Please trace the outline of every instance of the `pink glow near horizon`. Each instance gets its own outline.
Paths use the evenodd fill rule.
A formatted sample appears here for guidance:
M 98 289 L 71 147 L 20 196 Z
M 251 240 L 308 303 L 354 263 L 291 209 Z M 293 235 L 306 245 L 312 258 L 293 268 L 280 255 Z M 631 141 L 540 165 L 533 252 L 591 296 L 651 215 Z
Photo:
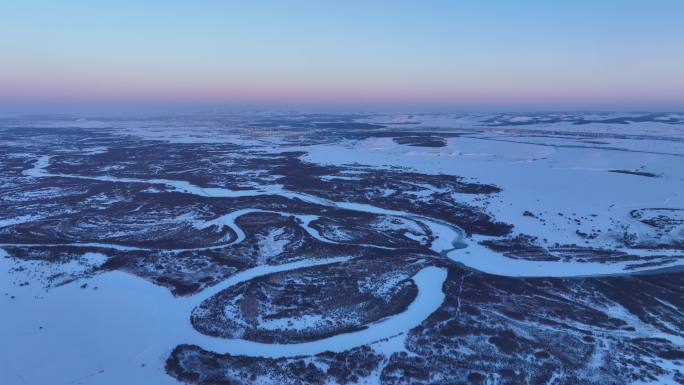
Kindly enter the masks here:
M 40 110 L 45 104 L 66 105 L 187 104 L 277 106 L 345 106 L 367 108 L 390 106 L 513 108 L 595 108 L 684 109 L 684 26 L 676 16 L 684 7 L 668 0 L 646 7 L 639 2 L 620 2 L 620 7 L 602 6 L 584 0 L 562 5 L 497 3 L 472 5 L 441 1 L 423 5 L 409 3 L 371 4 L 353 1 L 344 5 L 324 5 L 303 1 L 286 4 L 264 0 L 253 4 L 211 3 L 160 5 L 100 5 L 77 0 L 57 3 L 29 0 L 41 4 L 16 4 L 0 6 L 7 22 L 0 25 L 0 109 L 11 110 L 15 105 Z

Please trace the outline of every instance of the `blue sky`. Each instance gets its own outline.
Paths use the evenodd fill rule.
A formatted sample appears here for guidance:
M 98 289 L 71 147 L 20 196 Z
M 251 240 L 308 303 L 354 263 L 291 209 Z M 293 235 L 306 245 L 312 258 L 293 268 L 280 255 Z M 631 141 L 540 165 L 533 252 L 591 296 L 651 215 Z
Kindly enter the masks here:
M 645 110 L 683 110 L 684 102 L 684 2 L 680 1 L 366 1 L 114 1 L 24 1 L 4 1 L 0 6 L 0 110 L 57 111 L 61 109 L 193 108 L 236 107 L 321 109 L 494 110 L 594 109 Z

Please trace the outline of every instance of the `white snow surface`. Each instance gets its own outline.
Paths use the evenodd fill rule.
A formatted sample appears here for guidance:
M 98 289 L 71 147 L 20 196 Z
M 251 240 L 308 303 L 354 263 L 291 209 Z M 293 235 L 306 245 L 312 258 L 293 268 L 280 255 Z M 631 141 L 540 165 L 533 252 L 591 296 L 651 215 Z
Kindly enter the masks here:
M 117 271 L 105 273 L 88 281 L 89 286 L 83 290 L 76 282 L 47 291 L 35 285 L 17 287 L 8 280 L 0 280 L 0 292 L 12 294 L 0 296 L 0 307 L 5 311 L 1 320 L 0 337 L 3 342 L 0 348 L 0 383 L 5 384 L 153 384 L 175 384 L 175 380 L 165 374 L 164 363 L 174 346 L 184 343 L 196 344 L 212 351 L 243 355 L 279 357 L 319 353 L 325 351 L 342 351 L 403 333 L 416 326 L 441 305 L 444 295 L 441 289 L 446 276 L 446 270 L 434 267 L 425 268 L 412 277 L 418 288 L 418 295 L 406 311 L 371 324 L 365 329 L 311 342 L 295 344 L 265 344 L 237 339 L 225 339 L 207 336 L 195 331 L 189 321 L 190 311 L 203 300 L 235 284 L 263 275 L 304 267 L 343 262 L 344 258 L 325 260 L 300 261 L 281 265 L 256 267 L 235 275 L 219 284 L 191 297 L 175 299 L 166 289 Z M 0 249 L 0 273 L 5 274 L 12 265 L 4 250 Z
M 620 243 L 620 224 L 629 224 L 636 229 L 640 238 L 649 239 L 649 229 L 628 216 L 635 208 L 684 207 L 684 143 L 660 140 L 638 140 L 616 139 L 608 146 L 593 146 L 568 139 L 541 137 L 533 139 L 519 138 L 492 129 L 493 134 L 480 137 L 460 137 L 448 139 L 446 147 L 424 148 L 401 145 L 388 138 L 374 138 L 331 145 L 327 144 L 301 147 L 307 161 L 330 165 L 346 165 L 355 164 L 374 167 L 398 166 L 429 174 L 449 174 L 499 186 L 503 191 L 485 202 L 474 201 L 471 195 L 454 193 L 457 200 L 481 206 L 498 220 L 514 224 L 514 235 L 519 233 L 535 235 L 547 244 L 576 244 L 584 246 L 613 248 L 637 255 L 669 255 L 684 257 L 679 250 L 639 250 L 623 249 Z M 468 249 L 449 252 L 451 258 L 483 272 L 513 276 L 578 276 L 624 272 L 625 263 L 533 262 L 513 260 L 476 245 L 481 237 L 463 239 Z M 535 129 L 613 132 L 624 129 L 628 133 L 659 135 L 663 133 L 684 137 L 684 129 L 663 128 L 653 123 L 636 125 L 584 125 L 559 124 L 547 127 L 535 125 Z M 615 169 L 635 170 L 643 167 L 659 176 L 652 178 L 609 172 Z M 591 233 L 595 228 L 602 231 L 596 239 L 588 240 L 579 236 L 577 232 Z M 522 215 L 527 209 L 546 222 Z M 345 207 L 362 208 L 358 205 L 350 204 Z M 676 261 L 662 267 L 681 264 Z M 631 152 L 626 150 L 646 151 L 650 152 Z
M 433 266 L 423 269 L 412 278 L 418 287 L 418 295 L 406 311 L 369 325 L 363 330 L 299 344 L 262 344 L 249 341 L 214 338 L 199 333 L 189 324 L 190 311 L 203 300 L 240 282 L 275 272 L 330 263 L 344 263 L 345 259 L 308 260 L 279 265 L 262 265 L 237 274 L 193 296 L 175 299 L 167 289 L 118 271 L 104 273 L 88 280 L 84 289 L 79 281 L 46 291 L 36 283 L 18 287 L 7 270 L 18 264 L 0 247 L 0 384 L 177 384 L 164 370 L 164 361 L 176 344 L 192 343 L 220 353 L 276 357 L 344 350 L 383 339 L 374 348 L 401 351 L 404 333 L 419 324 L 441 305 L 445 295 L 441 290 L 447 271 Z M 536 130 L 648 135 L 654 139 L 600 139 L 607 144 L 594 144 L 567 137 L 519 137 L 500 127 L 478 136 L 449 138 L 446 147 L 426 148 L 398 145 L 390 137 L 288 148 L 306 151 L 305 159 L 314 163 L 339 165 L 353 163 L 376 167 L 399 166 L 431 174 L 449 174 L 500 186 L 504 191 L 481 205 L 498 220 L 515 224 L 515 232 L 533 234 L 548 242 L 586 244 L 576 231 L 604 230 L 589 246 L 615 247 L 617 233 L 612 231 L 622 222 L 637 226 L 640 237 L 649 238 L 649 230 L 627 217 L 632 208 L 684 207 L 684 142 L 659 140 L 658 135 L 684 138 L 683 128 L 659 123 L 635 123 L 627 125 L 558 123 L 530 125 Z M 471 268 L 488 273 L 510 276 L 592 276 L 624 273 L 627 263 L 553 262 L 510 259 L 477 244 L 485 237 L 475 236 L 464 239 L 462 230 L 433 219 L 359 203 L 339 202 L 285 190 L 281 185 L 259 186 L 248 191 L 201 187 L 185 181 L 54 174 L 46 171 L 51 158 L 40 155 L 33 168 L 24 172 L 25 177 L 62 177 L 128 183 L 156 184 L 178 192 L 209 197 L 239 197 L 261 195 L 277 195 L 328 206 L 398 217 L 426 224 L 436 238 L 430 247 Z M 169 131 L 153 124 L 142 130 L 124 126 L 127 135 L 185 143 L 223 142 L 250 145 L 280 142 L 280 138 L 251 139 L 233 135 L 215 136 L 216 130 L 190 136 L 182 124 Z M 466 129 L 481 125 L 480 120 L 464 115 L 413 116 L 404 114 L 371 118 L 368 122 L 404 124 L 441 129 Z M 253 211 L 295 216 L 308 233 L 322 242 L 331 242 L 310 225 L 318 216 L 250 209 L 229 213 L 206 222 L 194 222 L 198 228 L 231 228 L 238 236 L 232 243 L 243 241 L 245 235 L 234 220 Z M 86 252 L 81 260 L 62 267 L 75 271 L 104 262 L 103 255 Z M 614 169 L 643 170 L 658 174 L 657 179 L 609 172 Z M 138 248 L 121 245 L 92 243 L 72 245 L 134 251 Z M 0 219 L 0 228 L 35 220 L 33 216 Z M 109 123 L 93 120 L 75 122 L 85 127 L 110 127 Z M 523 123 L 533 119 L 526 115 L 510 115 L 509 122 Z M 680 251 L 640 251 L 644 256 L 653 253 L 681 256 Z M 546 221 L 521 215 L 526 209 Z M 472 199 L 466 194 L 455 194 L 461 201 Z M 91 154 L 102 152 L 105 148 L 89 148 Z M 583 218 L 580 225 L 568 218 Z M 302 319 L 309 323 L 316 315 Z M 422 238 L 407 232 L 412 239 Z M 666 266 L 681 264 L 678 260 Z

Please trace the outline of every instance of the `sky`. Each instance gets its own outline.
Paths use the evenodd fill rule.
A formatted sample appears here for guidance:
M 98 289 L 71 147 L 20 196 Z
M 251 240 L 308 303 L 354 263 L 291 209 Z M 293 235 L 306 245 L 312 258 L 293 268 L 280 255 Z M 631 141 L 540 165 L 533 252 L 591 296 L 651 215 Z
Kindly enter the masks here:
M 58 1 L 0 1 L 0 113 L 150 110 L 252 109 L 458 111 L 624 110 L 641 111 L 683 111 L 684 105 L 684 0 L 605 0 L 373 1 L 302 1 L 296 0 L 198 1 Z

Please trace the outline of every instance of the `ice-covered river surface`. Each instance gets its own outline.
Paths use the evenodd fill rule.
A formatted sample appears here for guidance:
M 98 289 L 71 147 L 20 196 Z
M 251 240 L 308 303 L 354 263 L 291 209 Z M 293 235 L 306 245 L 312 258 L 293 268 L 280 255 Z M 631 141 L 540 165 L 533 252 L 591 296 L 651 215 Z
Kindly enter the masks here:
M 277 383 L 570 383 L 681 383 L 684 379 L 684 290 L 681 267 L 684 256 L 684 126 L 678 114 L 641 116 L 534 115 L 521 124 L 520 116 L 439 115 L 305 116 L 252 116 L 247 129 L 241 117 L 162 119 L 8 119 L 1 121 L 2 147 L 0 242 L 0 339 L 0 384 L 52 384 Z

